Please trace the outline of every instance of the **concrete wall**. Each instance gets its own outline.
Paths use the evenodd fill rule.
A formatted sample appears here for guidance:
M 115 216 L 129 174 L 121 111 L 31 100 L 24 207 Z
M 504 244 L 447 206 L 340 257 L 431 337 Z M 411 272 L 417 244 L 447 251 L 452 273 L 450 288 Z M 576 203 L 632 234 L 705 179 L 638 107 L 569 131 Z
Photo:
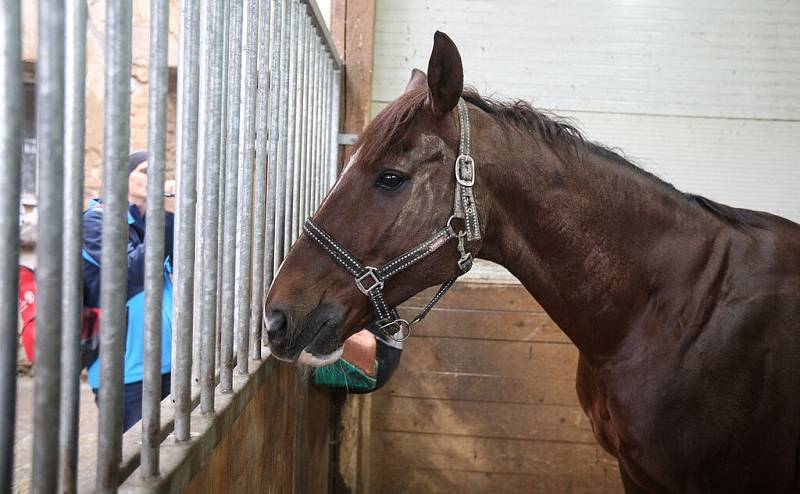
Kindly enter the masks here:
M 732 205 L 769 211 L 800 221 L 800 165 L 800 57 L 800 3 L 777 0 L 700 0 L 689 2 L 678 0 L 587 0 L 573 3 L 536 0 L 472 1 L 378 0 L 376 15 L 373 114 L 402 92 L 413 66 L 426 70 L 434 29 L 448 33 L 459 46 L 464 64 L 466 83 L 474 85 L 482 94 L 521 98 L 575 120 L 590 139 L 621 149 L 630 159 L 680 188 Z

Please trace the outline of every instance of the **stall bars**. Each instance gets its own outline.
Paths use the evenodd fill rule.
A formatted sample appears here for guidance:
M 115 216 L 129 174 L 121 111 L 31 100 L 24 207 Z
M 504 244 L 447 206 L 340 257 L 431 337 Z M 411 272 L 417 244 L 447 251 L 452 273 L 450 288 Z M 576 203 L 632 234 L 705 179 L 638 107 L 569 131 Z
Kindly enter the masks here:
M 151 0 L 148 147 L 149 151 L 145 283 L 145 371 L 139 471 L 146 480 L 161 476 L 159 452 L 165 441 L 192 442 L 191 411 L 198 405 L 202 414 L 215 414 L 215 392 L 232 392 L 233 373 L 248 375 L 248 362 L 262 359 L 262 298 L 284 256 L 300 233 L 302 222 L 320 203 L 336 177 L 342 63 L 314 0 L 180 0 L 177 132 L 177 205 L 175 221 L 172 393 L 174 430 L 166 426 L 161 416 L 161 297 L 163 284 L 164 220 L 168 72 L 167 61 L 169 1 Z M 39 0 L 37 75 L 38 242 L 37 247 L 38 298 L 34 430 L 31 486 L 32 492 L 77 492 L 79 344 L 82 301 L 81 217 L 83 205 L 86 39 L 86 5 L 84 0 Z M 123 441 L 121 417 L 127 264 L 127 160 L 130 131 L 131 1 L 107 2 L 105 77 L 101 354 L 119 358 L 102 358 L 101 383 L 99 398 L 99 440 L 95 486 L 96 492 L 114 492 L 137 465 L 122 467 Z M 19 239 L 20 174 L 23 125 L 20 0 L 11 0 L 0 12 L 0 239 Z M 0 247 L 0 492 L 11 492 L 13 483 L 15 410 L 16 401 L 18 242 L 5 240 Z M 199 380 L 199 400 L 192 394 L 193 373 Z

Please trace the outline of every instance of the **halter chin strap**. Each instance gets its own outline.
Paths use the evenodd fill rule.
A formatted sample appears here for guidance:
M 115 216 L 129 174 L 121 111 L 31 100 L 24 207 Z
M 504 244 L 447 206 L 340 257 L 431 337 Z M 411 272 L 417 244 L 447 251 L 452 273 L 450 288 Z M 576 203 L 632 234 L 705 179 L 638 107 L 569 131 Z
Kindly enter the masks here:
M 304 224 L 304 232 L 330 255 L 335 262 L 350 272 L 355 277 L 355 284 L 359 291 L 368 297 L 377 316 L 377 322 L 382 331 L 388 336 L 397 341 L 403 341 L 410 336 L 412 326 L 424 318 L 455 282 L 457 278 L 470 270 L 473 263 L 472 254 L 466 251 L 465 242 L 480 239 L 481 233 L 473 192 L 476 174 L 474 161 L 470 154 L 470 139 L 468 111 L 464 100 L 460 99 L 458 105 L 460 133 L 459 155 L 455 162 L 456 191 L 454 205 L 454 213 L 448 220 L 446 226 L 418 246 L 395 258 L 378 268 L 363 265 L 330 235 L 308 218 Z M 433 298 L 416 317 L 409 321 L 400 318 L 395 308 L 391 307 L 386 303 L 383 291 L 385 281 L 400 272 L 410 267 L 436 251 L 453 239 L 458 239 L 457 248 L 460 255 L 458 262 L 459 274 L 455 277 L 442 284 Z M 456 233 L 451 224 L 454 218 L 463 219 L 465 230 Z

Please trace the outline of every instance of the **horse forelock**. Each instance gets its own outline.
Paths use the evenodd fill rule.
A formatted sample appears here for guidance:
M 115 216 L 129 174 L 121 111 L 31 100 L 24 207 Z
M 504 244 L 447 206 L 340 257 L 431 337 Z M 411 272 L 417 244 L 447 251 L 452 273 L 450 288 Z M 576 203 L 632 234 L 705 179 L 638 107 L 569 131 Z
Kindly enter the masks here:
M 407 142 L 416 117 L 425 104 L 427 93 L 425 88 L 409 90 L 391 103 L 379 113 L 360 135 L 353 148 L 358 151 L 357 164 L 365 166 L 377 162 L 392 152 L 402 148 Z

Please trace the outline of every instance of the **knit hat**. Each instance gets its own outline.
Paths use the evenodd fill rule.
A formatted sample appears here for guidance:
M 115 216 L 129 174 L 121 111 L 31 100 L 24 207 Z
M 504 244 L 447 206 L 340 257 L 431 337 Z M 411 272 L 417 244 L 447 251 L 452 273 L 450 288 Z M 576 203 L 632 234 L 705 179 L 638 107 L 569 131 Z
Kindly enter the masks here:
M 139 164 L 148 160 L 148 155 L 147 151 L 142 150 L 131 153 L 129 156 L 128 161 L 128 174 L 132 173 L 133 171 Z

